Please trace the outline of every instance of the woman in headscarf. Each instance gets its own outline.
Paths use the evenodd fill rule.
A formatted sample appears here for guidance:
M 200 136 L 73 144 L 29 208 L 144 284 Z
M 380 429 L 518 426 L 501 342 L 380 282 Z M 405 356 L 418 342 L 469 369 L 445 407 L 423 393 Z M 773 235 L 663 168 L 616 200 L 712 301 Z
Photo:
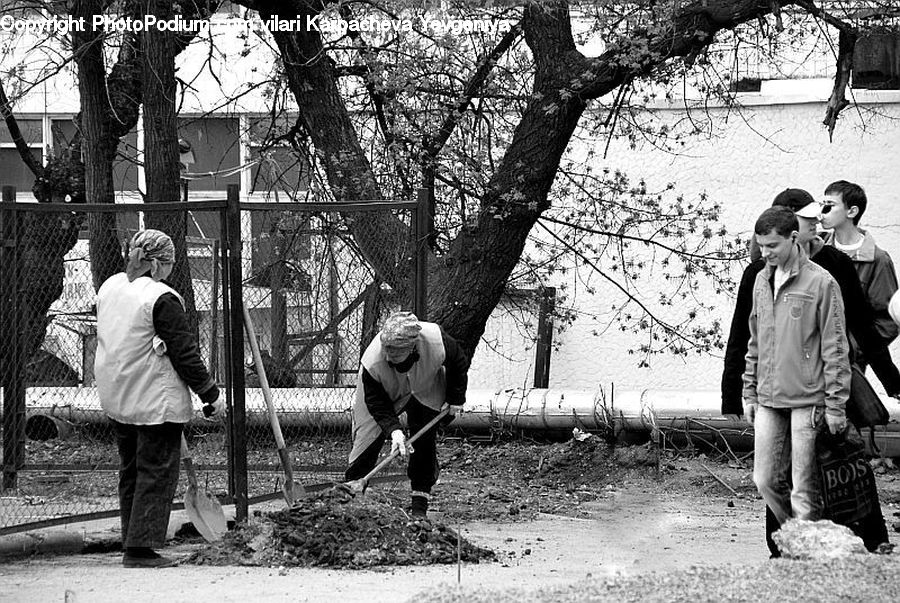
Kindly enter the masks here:
M 353 444 L 344 478 L 349 481 L 362 478 L 377 464 L 378 454 L 387 436 L 391 438 L 392 450 L 407 456 L 406 438 L 397 415 L 405 412 L 410 433 L 415 433 L 436 416 L 444 403 L 454 406 L 464 405 L 467 386 L 468 357 L 456 340 L 435 323 L 421 322 L 411 312 L 397 312 L 388 317 L 382 329 L 363 354 L 358 377 L 352 424 Z M 432 488 L 437 480 L 439 469 L 436 452 L 435 431 L 431 431 L 421 436 L 410 453 L 407 471 L 411 488 L 411 515 L 418 519 L 426 518 Z
M 161 556 L 154 550 L 164 544 L 172 501 L 178 479 L 182 430 L 192 415 L 191 389 L 201 398 L 206 416 L 223 416 L 224 408 L 218 388 L 204 365 L 185 313 L 183 299 L 165 280 L 172 273 L 175 257 L 174 244 L 169 236 L 158 230 L 147 229 L 139 232 L 131 239 L 126 271 L 112 276 L 103 283 L 98 292 L 97 309 L 97 331 L 98 343 L 95 361 L 95 377 L 102 408 L 110 418 L 116 433 L 120 458 L 119 494 L 124 567 L 163 567 L 174 564 L 172 560 Z

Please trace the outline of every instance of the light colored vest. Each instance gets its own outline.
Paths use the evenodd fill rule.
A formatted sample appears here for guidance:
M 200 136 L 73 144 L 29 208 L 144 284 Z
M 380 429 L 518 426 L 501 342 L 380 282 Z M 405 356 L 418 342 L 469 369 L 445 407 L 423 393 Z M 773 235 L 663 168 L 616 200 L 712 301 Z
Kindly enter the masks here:
M 434 323 L 422 322 L 417 347 L 419 359 L 406 373 L 400 373 L 389 366 L 381 346 L 380 337 L 376 336 L 363 354 L 357 380 L 357 385 L 353 410 L 353 448 L 350 454 L 351 463 L 380 435 L 381 429 L 369 412 L 366 405 L 362 377 L 363 369 L 367 370 L 372 377 L 382 385 L 394 405 L 395 414 L 400 414 L 412 395 L 424 405 L 437 411 L 443 406 L 446 393 L 446 381 L 444 363 L 446 354 L 439 326 Z
M 106 280 L 98 291 L 97 314 L 97 330 L 98 342 L 95 360 L 95 377 L 102 409 L 113 419 L 122 423 L 142 425 L 160 424 L 166 422 L 187 423 L 193 414 L 190 392 L 186 384 L 177 374 L 166 352 L 164 343 L 156 334 L 153 323 L 153 308 L 159 297 L 166 293 L 173 293 L 184 307 L 183 298 L 170 287 L 149 277 L 139 277 L 130 283 L 125 273 L 119 273 Z

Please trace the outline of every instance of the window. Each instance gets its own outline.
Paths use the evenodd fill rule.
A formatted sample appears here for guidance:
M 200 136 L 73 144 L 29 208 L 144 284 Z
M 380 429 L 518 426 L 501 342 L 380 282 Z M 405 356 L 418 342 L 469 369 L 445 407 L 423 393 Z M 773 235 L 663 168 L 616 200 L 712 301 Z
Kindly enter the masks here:
M 858 38 L 854 52 L 852 87 L 857 89 L 890 90 L 900 89 L 900 31 L 884 30 L 874 30 Z
M 250 158 L 254 163 L 251 169 L 250 192 L 263 194 L 274 199 L 277 193 L 286 193 L 283 197 L 279 196 L 278 200 L 295 200 L 298 193 L 304 193 L 308 190 L 309 172 L 307 159 L 299 154 L 286 142 L 279 142 L 272 146 L 266 146 L 267 142 L 289 131 L 295 117 L 284 115 L 273 120 L 269 117 L 251 118 L 249 131 Z
M 240 184 L 240 162 L 239 125 L 237 118 L 226 118 L 204 117 L 202 118 L 180 118 L 178 122 L 178 136 L 191 144 L 195 162 L 187 171 L 196 174 L 213 173 L 209 175 L 199 176 L 191 181 L 190 190 L 203 190 L 226 191 L 229 184 Z
M 0 128 L 0 186 L 14 186 L 17 191 L 30 193 L 34 182 L 34 176 L 22 160 L 8 130 L 5 126 Z M 27 144 L 38 162 L 42 162 L 42 143 L 43 139 L 42 120 L 38 119 L 17 119 L 24 140 Z

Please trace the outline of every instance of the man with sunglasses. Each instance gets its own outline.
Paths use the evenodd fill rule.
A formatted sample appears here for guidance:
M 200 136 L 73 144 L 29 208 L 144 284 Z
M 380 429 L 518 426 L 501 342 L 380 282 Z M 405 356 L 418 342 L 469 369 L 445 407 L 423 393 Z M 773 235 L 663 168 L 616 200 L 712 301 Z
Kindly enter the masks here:
M 842 180 L 831 183 L 826 187 L 821 220 L 823 228 L 833 231 L 825 238 L 825 243 L 848 255 L 856 270 L 864 293 L 874 312 L 874 326 L 885 346 L 890 344 L 900 332 L 900 328 L 891 318 L 888 308 L 891 298 L 899 288 L 893 263 L 889 254 L 877 246 L 872 235 L 859 227 L 860 221 L 867 208 L 867 197 L 864 190 L 857 184 Z M 858 356 L 856 361 L 864 370 L 868 363 L 868 358 Z
M 411 515 L 417 519 L 426 519 L 431 490 L 439 474 L 434 429 L 422 435 L 409 450 L 398 416 L 405 411 L 410 433 L 415 433 L 436 416 L 445 402 L 452 406 L 464 405 L 467 386 L 468 357 L 456 340 L 435 323 L 421 322 L 411 312 L 398 312 L 387 318 L 382 329 L 363 354 L 357 380 L 356 397 L 353 410 L 352 432 L 353 444 L 344 478 L 349 481 L 362 478 L 377 464 L 378 456 L 386 437 L 391 437 L 392 449 L 404 457 L 409 454 L 408 474 L 411 488 Z
M 839 285 L 844 305 L 846 327 L 856 344 L 854 352 L 862 351 L 889 395 L 896 397 L 900 392 L 900 372 L 892 361 L 886 345 L 878 333 L 872 320 L 873 313 L 864 294 L 855 268 L 847 255 L 824 243 L 815 233 L 822 207 L 804 189 L 790 188 L 778 193 L 772 206 L 786 206 L 795 212 L 799 225 L 797 241 L 811 261 L 828 271 Z M 749 319 L 753 301 L 752 291 L 756 276 L 766 266 L 754 241 L 751 245 L 751 262 L 744 271 L 739 287 L 725 355 L 721 389 L 722 393 L 722 414 L 737 418 L 743 414 L 742 377 L 745 370 L 745 358 L 750 337 Z M 862 535 L 867 547 L 873 550 L 882 542 L 887 542 L 887 532 L 883 521 L 873 517 L 870 525 L 862 526 Z M 780 557 L 780 552 L 770 536 L 781 527 L 772 511 L 766 507 L 766 542 L 773 557 Z

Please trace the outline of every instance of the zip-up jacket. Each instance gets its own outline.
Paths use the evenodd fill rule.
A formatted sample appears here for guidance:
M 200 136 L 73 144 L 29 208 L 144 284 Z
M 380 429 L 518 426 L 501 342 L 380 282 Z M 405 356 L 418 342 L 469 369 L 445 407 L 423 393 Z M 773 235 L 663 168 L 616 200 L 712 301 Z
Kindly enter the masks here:
M 900 373 L 892 360 L 887 346 L 876 330 L 872 319 L 873 313 L 865 297 L 852 261 L 847 255 L 827 245 L 817 238 L 810 243 L 810 260 L 826 269 L 837 282 L 840 288 L 845 310 L 845 323 L 852 338 L 851 345 L 856 345 L 866 358 L 888 395 L 900 394 Z M 724 357 L 724 364 L 721 387 L 723 414 L 741 414 L 743 410 L 742 400 L 743 378 L 748 341 L 750 336 L 748 323 L 753 301 L 753 288 L 757 274 L 765 268 L 765 262 L 759 258 L 758 250 L 750 256 L 753 261 L 744 270 L 737 294 L 737 298 Z
M 900 328 L 893 320 L 888 311 L 888 306 L 891 298 L 898 289 L 898 282 L 892 259 L 888 253 L 876 245 L 874 239 L 870 233 L 860 229 L 865 238 L 860 248 L 848 254 L 856 269 L 862 289 L 874 312 L 875 328 L 886 345 L 890 344 L 900 333 Z M 835 242 L 834 234 L 830 233 L 825 241 L 827 245 L 834 246 Z
M 756 404 L 774 408 L 791 408 L 807 406 L 824 406 L 829 415 L 844 417 L 851 377 L 844 318 L 844 309 L 837 283 L 827 271 L 809 260 L 805 252 L 797 245 L 795 258 L 789 268 L 787 277 L 782 287 L 774 293 L 775 266 L 768 266 L 757 275 L 753 291 L 753 305 L 749 321 L 750 337 L 746 359 L 743 394 L 745 407 Z

